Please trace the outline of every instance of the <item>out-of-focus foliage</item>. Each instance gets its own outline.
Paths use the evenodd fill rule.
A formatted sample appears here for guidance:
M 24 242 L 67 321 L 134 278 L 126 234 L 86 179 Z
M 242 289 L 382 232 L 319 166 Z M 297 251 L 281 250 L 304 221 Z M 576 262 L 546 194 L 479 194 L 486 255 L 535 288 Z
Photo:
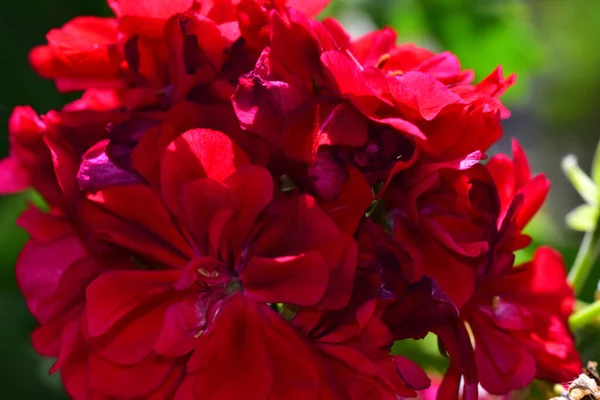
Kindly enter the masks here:
M 333 0 L 324 15 L 337 17 L 357 35 L 387 24 L 397 29 L 401 42 L 412 42 L 436 51 L 449 50 L 458 55 L 464 67 L 474 69 L 478 81 L 502 63 L 505 73 L 518 73 L 517 84 L 507 93 L 506 100 L 514 115 L 505 127 L 507 140 L 498 148 L 509 152 L 509 137 L 517 136 L 531 156 L 534 170 L 547 172 L 553 183 L 549 204 L 526 230 L 534 239 L 532 246 L 518 254 L 518 262 L 530 259 L 534 249 L 541 244 L 552 245 L 562 252 L 569 266 L 575 258 L 582 234 L 566 229 L 565 214 L 582 202 L 560 170 L 560 160 L 568 153 L 578 154 L 581 166 L 590 166 L 594 147 L 600 135 L 600 22 L 600 1 L 586 0 Z M 29 104 L 41 113 L 66 103 L 72 96 L 58 93 L 52 83 L 38 78 L 28 66 L 27 53 L 34 45 L 42 44 L 48 29 L 60 26 L 77 15 L 110 15 L 104 0 L 0 1 L 0 42 L 2 89 L 0 93 L 1 136 L 0 154 L 7 155 L 6 121 L 14 105 Z M 29 343 L 29 333 L 35 328 L 35 321 L 29 315 L 14 278 L 14 265 L 20 248 L 26 239 L 24 232 L 15 226 L 15 220 L 30 195 L 0 198 L 0 317 L 3 325 L 0 331 L 0 399 L 64 399 L 58 378 L 46 375 L 52 361 L 36 356 Z M 431 335 L 421 341 L 407 341 L 394 347 L 394 351 L 419 360 L 429 371 L 442 373 L 447 361 L 439 355 L 436 338 Z M 600 347 L 597 328 L 586 328 L 576 334 L 584 359 L 600 359 Z M 596 265 L 584 287 L 582 299 L 592 301 L 600 274 L 600 265 Z M 596 163 L 591 177 L 600 185 L 600 159 Z M 586 215 L 589 210 L 577 211 Z

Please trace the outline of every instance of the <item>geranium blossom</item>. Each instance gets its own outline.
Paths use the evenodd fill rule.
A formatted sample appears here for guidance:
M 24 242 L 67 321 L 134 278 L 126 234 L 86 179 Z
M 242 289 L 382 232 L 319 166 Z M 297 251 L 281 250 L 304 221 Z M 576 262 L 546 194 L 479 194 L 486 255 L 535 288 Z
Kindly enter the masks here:
M 502 136 L 501 120 L 510 114 L 498 98 L 515 82 L 513 74 L 505 78 L 500 67 L 478 83 L 450 52 L 434 53 L 410 44 L 397 45 L 395 31 L 387 28 L 353 39 L 335 19 L 315 20 L 328 1 L 262 0 L 111 0 L 112 18 L 79 17 L 47 34 L 48 44 L 33 49 L 29 56 L 34 69 L 63 91 L 84 91 L 78 101 L 39 116 L 29 106 L 17 107 L 9 120 L 11 155 L 0 163 L 0 190 L 3 194 L 33 188 L 46 200 L 46 212 L 31 206 L 18 221 L 31 236 L 17 262 L 17 279 L 30 310 L 40 324 L 31 337 L 38 353 L 57 359 L 51 372 L 59 371 L 69 396 L 79 400 L 96 399 L 357 399 L 390 400 L 423 396 L 431 381 L 418 364 L 391 351 L 394 341 L 436 333 L 451 361 L 437 393 L 439 400 L 458 399 L 462 379 L 464 399 L 477 399 L 479 387 L 494 395 L 525 387 L 535 378 L 561 382 L 576 376 L 581 366 L 567 322 L 575 301 L 559 254 L 547 247 L 538 249 L 532 261 L 514 267 L 514 252 L 530 244 L 523 230 L 545 200 L 550 184 L 542 174 L 533 178 L 524 153 L 515 141 L 514 159 L 498 154 L 486 162 L 486 151 Z

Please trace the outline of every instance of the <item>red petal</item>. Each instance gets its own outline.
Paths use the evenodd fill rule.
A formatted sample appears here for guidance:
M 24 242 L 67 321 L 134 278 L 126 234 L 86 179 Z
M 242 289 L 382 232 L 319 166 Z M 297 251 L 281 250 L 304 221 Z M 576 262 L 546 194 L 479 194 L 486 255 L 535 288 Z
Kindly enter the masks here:
M 373 193 L 369 185 L 362 174 L 357 168 L 348 167 L 348 179 L 343 185 L 338 197 L 333 201 L 326 201 L 321 203 L 321 207 L 340 228 L 345 233 L 351 236 L 355 233 L 359 223 L 364 216 L 367 210 L 373 201 Z
M 239 169 L 229 177 L 223 182 L 236 193 L 239 200 L 239 210 L 232 219 L 231 223 L 232 235 L 229 239 L 229 244 L 232 249 L 239 249 L 259 215 L 267 206 L 273 198 L 274 188 L 273 179 L 267 169 L 257 166 L 250 166 Z
M 208 129 L 194 129 L 186 132 L 171 142 L 163 156 L 161 164 L 161 187 L 164 201 L 176 215 L 181 215 L 179 211 L 181 207 L 179 201 L 183 185 L 187 182 L 202 178 L 209 178 L 221 182 L 233 173 L 238 168 L 250 164 L 245 154 L 231 139 L 221 132 Z
M 298 10 L 304 13 L 308 18 L 314 18 L 329 4 L 331 0 L 287 0 L 287 6 Z
M 155 351 L 159 354 L 171 357 L 177 357 L 185 354 L 193 350 L 195 343 L 194 335 L 198 332 L 191 332 L 189 327 L 199 320 L 198 314 L 194 301 L 188 301 L 184 300 L 168 307 L 165 316 L 162 330 L 155 344 Z
M 173 15 L 186 11 L 194 4 L 194 0 L 146 0 L 142 1 L 132 0 L 108 0 L 109 5 L 119 18 L 119 30 L 128 35 L 133 35 L 138 34 L 149 37 L 160 37 L 167 19 Z
M 338 310 L 348 305 L 352 294 L 352 288 L 354 283 L 357 266 L 357 260 L 358 248 L 353 238 L 349 237 L 343 247 L 344 255 L 339 265 L 330 273 L 328 286 L 324 297 L 318 305 L 319 307 L 332 310 Z
M 543 175 L 541 174 L 530 180 L 520 189 L 518 193 L 523 195 L 523 202 L 521 206 L 517 211 L 517 225 L 519 230 L 523 229 L 527 224 L 539 210 L 543 204 L 550 190 L 550 181 Z
M 285 154 L 293 159 L 310 163 L 315 158 L 320 146 L 327 145 L 342 145 L 356 147 L 364 145 L 367 140 L 367 120 L 348 102 L 341 103 L 326 101 L 317 98 L 313 102 L 309 102 L 290 117 L 291 119 L 283 130 L 282 145 Z
M 235 192 L 222 183 L 210 179 L 203 178 L 184 184 L 180 197 L 184 213 L 181 217 L 183 222 L 194 236 L 196 244 L 204 254 L 212 254 L 209 245 L 209 227 L 211 222 L 218 212 L 224 212 L 221 210 L 228 209 L 233 213 L 239 210 L 240 206 L 240 202 Z M 219 249 L 212 249 L 213 252 Z
M 198 346 L 188 365 L 188 371 L 193 375 L 195 396 L 199 398 L 230 399 L 242 398 L 256 400 L 271 398 L 300 400 L 305 399 L 318 399 L 329 390 L 323 383 L 324 372 L 319 361 L 302 337 L 276 313 L 267 306 L 258 304 L 240 295 L 235 295 L 226 302 L 217 316 L 211 331 L 198 339 Z
M 320 58 L 323 65 L 328 74 L 328 78 L 336 85 L 338 90 L 341 95 L 350 95 L 359 97 L 366 96 L 376 96 L 366 79 L 361 73 L 362 67 L 348 57 L 337 51 L 327 51 L 322 54 Z
M 501 395 L 513 390 L 525 387 L 533 380 L 536 372 L 535 360 L 529 352 L 516 340 L 502 332 L 489 327 L 484 327 L 479 324 L 471 324 L 476 342 L 475 353 L 478 370 L 483 372 L 479 376 L 482 387 L 491 394 Z
M 174 14 L 184 11 L 193 4 L 193 0 L 146 0 L 142 1 L 132 0 L 108 0 L 109 5 L 113 11 L 117 16 L 132 15 L 143 17 L 160 18 L 167 18 Z
M 68 311 L 73 305 L 83 300 L 85 287 L 100 271 L 99 267 L 88 255 L 86 250 L 74 233 L 70 234 L 47 243 L 40 243 L 30 240 L 23 248 L 17 261 L 16 272 L 19 286 L 25 296 L 29 308 L 33 315 L 37 317 L 40 322 L 45 323 L 50 319 Z
M 397 366 L 399 372 L 402 377 L 410 387 L 416 390 L 422 390 L 430 387 L 431 381 L 425 372 L 414 362 L 409 359 L 399 356 L 394 356 L 393 359 Z
M 327 287 L 329 273 L 329 269 L 318 252 L 311 251 L 301 255 L 269 259 L 269 258 L 252 257 L 243 271 L 239 272 L 245 292 L 258 302 L 269 303 L 287 303 L 305 306 L 315 305 L 323 296 Z
M 118 84 L 120 57 L 116 50 L 117 36 L 117 21 L 111 18 L 77 17 L 66 24 L 61 28 L 52 30 L 47 34 L 48 45 L 35 48 L 31 51 L 29 56 L 30 62 L 36 72 L 47 78 L 66 78 L 66 83 L 89 80 L 94 80 L 98 83 L 103 82 L 110 85 Z
M 357 39 L 352 43 L 354 48 L 354 54 L 359 61 L 366 67 L 371 66 L 375 66 L 381 57 L 395 47 L 397 36 L 394 30 L 390 28 L 385 28 L 370 33 L 369 33 Z
M 402 105 L 412 107 L 419 112 L 421 117 L 427 121 L 433 120 L 444 107 L 461 102 L 461 98 L 450 90 L 443 84 L 429 74 L 418 72 L 409 72 L 401 76 L 390 80 L 390 89 L 395 101 Z
M 307 82 L 311 82 L 314 76 L 320 74 L 320 66 L 319 62 L 320 50 L 319 43 L 309 26 L 309 22 L 303 14 L 290 10 L 290 21 L 286 21 L 278 12 L 272 12 L 271 16 L 270 33 L 270 47 L 272 57 L 279 61 L 288 72 Z
M 165 320 L 166 308 L 166 304 L 159 304 L 147 307 L 141 312 L 127 319 L 126 323 L 116 325 L 114 329 L 108 332 L 98 339 L 93 339 L 89 340 L 90 345 L 93 350 L 94 354 L 106 360 L 119 365 L 133 365 L 141 362 L 152 353 L 155 343 L 159 336 L 163 323 L 168 323 Z
M 164 383 L 173 370 L 177 368 L 172 359 L 164 359 L 153 354 L 141 362 L 129 367 L 123 367 L 109 363 L 98 357 L 91 354 L 88 363 L 89 378 L 90 386 L 96 391 L 111 397 L 122 398 L 130 398 L 143 397 L 158 388 Z
M 85 208 L 82 213 L 84 219 L 90 227 L 105 239 L 140 253 L 153 257 L 171 267 L 177 267 L 191 258 L 191 249 L 172 220 L 171 216 L 155 192 L 150 188 L 144 185 L 131 185 L 107 189 L 87 197 L 91 202 L 96 204 L 84 203 Z
M 525 185 L 526 182 L 530 180 L 531 176 L 531 170 L 528 162 L 527 157 L 524 151 L 516 139 L 513 138 L 512 143 L 512 149 L 514 164 L 514 170 L 515 176 L 517 180 L 516 187 L 519 188 Z
M 171 290 L 179 275 L 179 271 L 115 271 L 104 274 L 87 287 L 87 308 L 86 312 L 88 333 L 93 337 L 99 336 L 108 331 L 124 317 L 131 312 L 139 308 L 151 308 L 157 297 L 167 295 Z
M 310 196 L 295 194 L 273 204 L 267 215 L 268 221 L 252 244 L 250 254 L 254 256 L 272 258 L 304 254 L 311 250 L 319 250 L 327 264 L 332 269 L 337 266 L 342 258 L 344 238 L 340 230 L 335 224 Z

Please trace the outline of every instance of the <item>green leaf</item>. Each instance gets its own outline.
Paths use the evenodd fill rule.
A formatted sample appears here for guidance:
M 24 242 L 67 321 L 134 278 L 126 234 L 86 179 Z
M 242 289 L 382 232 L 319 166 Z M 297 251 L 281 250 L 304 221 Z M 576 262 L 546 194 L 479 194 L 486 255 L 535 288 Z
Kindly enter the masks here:
M 578 166 L 577 159 L 574 155 L 569 155 L 562 160 L 562 167 L 563 171 L 574 187 L 580 195 L 588 204 L 597 205 L 600 198 L 600 195 L 597 187 L 588 175 Z
M 566 217 L 566 222 L 569 227 L 577 231 L 587 232 L 592 231 L 595 227 L 596 223 L 598 219 L 598 214 L 599 210 L 597 206 L 592 205 L 588 204 L 584 204 L 577 207 L 569 213 Z
M 600 187 L 600 140 L 597 145 L 595 153 L 593 162 L 592 163 L 592 168 L 591 172 L 593 181 L 596 185 L 598 187 Z
M 407 339 L 394 342 L 391 353 L 393 355 L 401 355 L 418 363 L 425 371 L 435 371 L 439 374 L 443 374 L 446 369 L 449 361 L 439 353 L 437 336 L 430 332 L 425 338 L 419 340 Z
M 40 210 L 45 212 L 49 212 L 50 208 L 48 204 L 41 195 L 40 193 L 33 189 L 31 189 L 23 193 L 26 201 L 30 202 Z

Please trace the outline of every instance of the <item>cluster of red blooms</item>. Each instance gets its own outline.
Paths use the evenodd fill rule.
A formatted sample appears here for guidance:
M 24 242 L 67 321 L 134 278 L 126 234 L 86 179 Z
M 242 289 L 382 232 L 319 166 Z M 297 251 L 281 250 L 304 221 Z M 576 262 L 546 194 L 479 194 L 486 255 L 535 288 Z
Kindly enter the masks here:
M 437 395 L 441 399 L 477 399 L 479 386 L 496 395 L 527 386 L 535 377 L 559 383 L 576 376 L 582 367 L 566 322 L 575 304 L 560 255 L 550 248 L 539 248 L 531 262 L 514 267 L 514 253 L 531 242 L 521 231 L 543 203 L 550 186 L 544 175 L 532 176 L 523 150 L 514 142 L 513 158 L 498 154 L 483 164 L 484 152 L 503 135 L 500 120 L 509 114 L 498 98 L 515 81 L 497 69 L 478 84 L 448 51 L 438 54 L 410 45 L 396 45 L 396 34 L 388 27 L 353 40 L 335 19 L 315 20 L 327 0 L 108 0 L 115 18 L 79 17 L 47 35 L 48 44 L 32 50 L 29 60 L 40 75 L 54 80 L 60 91 L 84 91 L 79 100 L 39 117 L 30 107 L 16 107 L 10 120 L 11 155 L 1 163 L 2 191 L 6 193 L 33 187 L 47 200 L 48 212 L 31 206 L 18 220 L 31 236 L 17 262 L 17 280 L 40 327 L 32 335 L 35 350 L 57 360 L 51 371 L 60 370 L 66 390 L 73 399 L 287 399 L 393 399 L 414 397 L 431 382 L 416 363 L 390 352 L 394 341 L 435 333 L 451 362 Z

